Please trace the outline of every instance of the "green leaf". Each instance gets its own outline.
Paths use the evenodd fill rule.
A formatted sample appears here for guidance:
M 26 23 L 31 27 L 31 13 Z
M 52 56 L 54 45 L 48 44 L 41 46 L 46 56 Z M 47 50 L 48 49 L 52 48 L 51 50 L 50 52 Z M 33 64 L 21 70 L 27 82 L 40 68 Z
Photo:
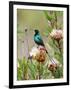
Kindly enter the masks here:
M 50 21 L 53 19 L 51 18 L 53 17 L 49 16 L 47 11 L 43 11 L 47 19 Z
M 54 77 L 57 78 L 62 78 L 63 76 L 63 69 L 59 67 L 58 67 L 56 71 L 53 72 Z
M 29 62 L 28 65 L 30 72 L 31 75 L 29 75 L 33 78 L 31 79 L 35 79 L 36 71 L 35 67 L 33 63 Z

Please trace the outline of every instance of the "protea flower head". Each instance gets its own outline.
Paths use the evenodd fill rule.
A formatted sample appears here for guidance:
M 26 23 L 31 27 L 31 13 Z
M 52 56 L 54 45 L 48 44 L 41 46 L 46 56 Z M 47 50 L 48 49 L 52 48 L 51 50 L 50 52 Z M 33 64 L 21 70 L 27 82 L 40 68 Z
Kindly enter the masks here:
M 62 65 L 57 59 L 53 58 L 53 59 L 55 62 L 56 63 L 49 62 L 48 67 L 48 69 L 52 72 L 56 71 L 58 67 L 62 67 Z
M 61 30 L 54 30 L 53 28 L 53 30 L 50 34 L 51 37 L 56 40 L 61 40 L 63 37 L 63 31 Z
M 54 70 L 55 72 L 57 68 L 57 64 L 52 64 L 54 63 L 48 65 L 48 69 L 53 72 Z
M 30 56 L 32 56 L 32 58 L 38 60 L 36 61 L 41 62 L 45 61 L 46 57 L 46 52 L 44 48 L 45 47 L 40 46 L 39 45 L 37 49 L 37 47 L 33 47 L 30 53 Z

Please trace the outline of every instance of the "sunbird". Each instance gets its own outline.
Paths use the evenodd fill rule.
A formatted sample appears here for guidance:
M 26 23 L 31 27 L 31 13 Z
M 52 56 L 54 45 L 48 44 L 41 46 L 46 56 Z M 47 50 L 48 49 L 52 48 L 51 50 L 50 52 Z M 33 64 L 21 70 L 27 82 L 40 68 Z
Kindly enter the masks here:
M 39 32 L 39 30 L 34 30 L 35 34 L 34 35 L 34 39 L 35 43 L 39 46 L 40 45 L 44 47 L 46 51 L 47 54 L 47 51 L 44 44 L 43 40 Z
M 41 36 L 40 35 L 39 30 L 34 30 L 35 34 L 34 35 L 34 40 L 37 45 L 40 45 L 45 47 L 44 43 Z
M 44 44 L 43 40 L 40 34 L 39 30 L 34 30 L 35 34 L 34 35 L 34 42 L 39 46 L 40 45 L 44 47 L 46 52 L 48 55 L 52 63 L 56 63 L 55 62 L 51 57 L 46 49 L 45 45 Z

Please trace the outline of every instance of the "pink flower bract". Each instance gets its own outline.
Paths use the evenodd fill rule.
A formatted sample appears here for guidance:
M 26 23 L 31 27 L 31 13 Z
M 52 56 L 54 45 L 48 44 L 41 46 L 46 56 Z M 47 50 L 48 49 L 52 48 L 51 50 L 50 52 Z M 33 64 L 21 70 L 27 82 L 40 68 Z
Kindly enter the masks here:
M 53 30 L 50 34 L 51 37 L 56 40 L 61 40 L 63 37 L 63 31 L 61 30 Z

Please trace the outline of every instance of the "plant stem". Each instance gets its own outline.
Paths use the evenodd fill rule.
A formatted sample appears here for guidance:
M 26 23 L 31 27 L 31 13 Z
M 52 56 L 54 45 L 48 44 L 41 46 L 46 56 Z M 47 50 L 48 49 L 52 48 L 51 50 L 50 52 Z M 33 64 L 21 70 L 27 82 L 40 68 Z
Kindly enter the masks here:
M 38 65 L 38 79 L 41 79 L 41 73 L 42 75 L 41 70 L 41 62 L 39 62 Z
M 58 47 L 60 52 L 61 52 L 61 48 L 59 40 L 57 41 L 58 43 Z

